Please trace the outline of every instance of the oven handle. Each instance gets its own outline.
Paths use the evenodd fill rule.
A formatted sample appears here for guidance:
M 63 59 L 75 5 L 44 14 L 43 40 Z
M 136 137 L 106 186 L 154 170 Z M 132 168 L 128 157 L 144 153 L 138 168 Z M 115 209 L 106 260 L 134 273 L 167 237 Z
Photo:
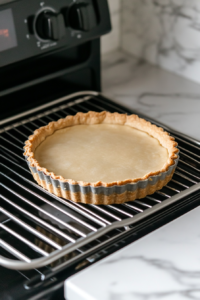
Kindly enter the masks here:
M 159 204 L 147 210 L 142 213 L 130 218 L 121 221 L 117 221 L 112 224 L 107 226 L 100 229 L 96 232 L 88 233 L 87 237 L 83 237 L 79 239 L 73 244 L 64 246 L 61 250 L 57 250 L 53 252 L 46 257 L 31 260 L 22 255 L 21 259 L 25 261 L 14 260 L 6 258 L 0 256 L 0 266 L 15 270 L 28 270 L 43 267 L 57 260 L 67 254 L 89 243 L 107 233 L 112 230 L 123 227 L 127 230 L 129 230 L 129 225 L 132 225 L 141 220 L 178 201 L 194 192 L 200 191 L 200 183 L 195 185 L 170 198 Z M 0 246 L 6 249 L 6 242 L 5 244 L 1 238 L 0 240 Z M 122 235 L 125 232 L 121 232 L 118 236 Z M 18 253 L 16 253 L 16 256 L 19 257 Z M 89 252 L 93 249 L 89 249 L 88 252 Z M 107 242 L 111 241 L 109 239 Z M 1 213 L 1 207 L 0 210 Z M 71 260 L 68 261 L 71 262 Z

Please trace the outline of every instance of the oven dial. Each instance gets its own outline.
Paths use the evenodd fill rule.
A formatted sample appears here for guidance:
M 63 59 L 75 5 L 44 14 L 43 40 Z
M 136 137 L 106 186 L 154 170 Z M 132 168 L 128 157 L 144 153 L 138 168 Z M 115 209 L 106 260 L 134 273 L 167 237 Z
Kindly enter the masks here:
M 97 26 L 97 18 L 95 10 L 93 5 L 89 3 L 85 2 L 80 2 L 76 4 L 74 4 L 70 7 L 67 19 L 68 19 L 69 26 L 73 28 L 74 29 L 84 31 L 89 31 L 93 29 L 93 28 Z
M 53 9 L 49 8 L 43 8 L 42 11 L 39 11 L 35 19 L 35 24 L 34 28 L 35 30 L 35 34 L 38 39 L 46 42 L 49 41 L 57 41 L 61 39 L 65 36 L 65 25 L 63 15 L 61 14 L 56 13 Z

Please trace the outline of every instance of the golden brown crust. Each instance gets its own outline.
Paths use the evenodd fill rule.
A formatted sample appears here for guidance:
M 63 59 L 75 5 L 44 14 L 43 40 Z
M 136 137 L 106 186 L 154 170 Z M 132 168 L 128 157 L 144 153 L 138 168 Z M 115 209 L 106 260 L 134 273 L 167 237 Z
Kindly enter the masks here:
M 100 113 L 91 111 L 87 113 L 83 113 L 79 112 L 74 116 L 68 116 L 65 118 L 54 122 L 50 122 L 49 124 L 34 131 L 34 132 L 25 143 L 25 150 L 24 154 L 27 158 L 29 162 L 31 167 L 36 167 L 38 171 L 41 171 L 45 174 L 51 176 L 51 178 L 59 180 L 63 182 L 67 182 L 70 184 L 78 184 L 82 186 L 92 186 L 96 187 L 99 186 L 108 187 L 116 185 L 124 185 L 128 183 L 132 183 L 147 179 L 151 176 L 157 175 L 168 170 L 169 166 L 173 165 L 177 156 L 178 149 L 176 148 L 177 144 L 171 136 L 161 128 L 156 126 L 145 120 L 140 118 L 136 115 L 130 115 L 115 113 L 111 113 L 104 111 Z M 169 153 L 169 157 L 162 169 L 156 172 L 151 172 L 147 174 L 141 178 L 135 178 L 122 181 L 116 181 L 109 183 L 99 181 L 97 182 L 92 182 L 76 181 L 72 179 L 66 179 L 61 176 L 58 176 L 52 172 L 50 172 L 45 168 L 40 166 L 38 162 L 35 158 L 34 153 L 35 149 L 44 141 L 46 137 L 52 135 L 55 131 L 63 128 L 82 124 L 89 125 L 98 124 L 113 124 L 126 125 L 148 133 L 151 136 L 157 139 L 163 147 L 167 148 Z

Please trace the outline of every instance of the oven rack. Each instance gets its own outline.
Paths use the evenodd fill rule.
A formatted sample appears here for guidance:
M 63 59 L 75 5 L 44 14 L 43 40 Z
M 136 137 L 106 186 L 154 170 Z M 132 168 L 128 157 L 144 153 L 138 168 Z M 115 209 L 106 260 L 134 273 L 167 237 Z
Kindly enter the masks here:
M 35 273 L 44 276 L 47 267 L 55 271 L 64 265 L 66 266 L 87 255 L 89 263 L 94 260 L 96 256 L 89 256 L 92 252 L 124 235 L 135 223 L 176 202 L 196 191 L 200 190 L 200 142 L 168 128 L 153 120 L 140 114 L 138 115 L 147 119 L 158 126 L 162 126 L 175 137 L 179 144 L 180 158 L 174 177 L 163 189 L 142 199 L 118 205 L 99 206 L 82 204 L 63 199 L 49 193 L 35 183 L 22 155 L 24 142 L 33 131 L 38 127 L 64 117 L 69 114 L 74 114 L 79 111 L 86 112 L 90 110 L 98 111 L 107 110 L 113 112 L 134 113 L 96 92 L 86 91 L 67 96 L 12 118 L 3 121 L 4 128 L 0 129 L 1 137 L 1 149 L 2 195 L 0 213 L 0 232 L 2 237 L 0 242 L 5 254 L 1 257 L 0 265 L 14 270 L 30 270 L 35 269 Z M 52 265 L 57 260 L 57 265 Z M 66 258 L 70 253 L 74 254 Z

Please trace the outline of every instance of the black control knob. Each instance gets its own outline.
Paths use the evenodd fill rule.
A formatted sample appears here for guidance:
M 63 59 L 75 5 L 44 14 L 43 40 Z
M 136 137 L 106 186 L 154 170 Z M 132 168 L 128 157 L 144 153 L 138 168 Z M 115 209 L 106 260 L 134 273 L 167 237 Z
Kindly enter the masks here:
M 38 36 L 43 40 L 50 40 L 55 41 L 59 40 L 63 37 L 65 36 L 65 26 L 64 19 L 62 14 L 57 14 L 49 10 L 43 10 L 37 17 L 35 24 L 35 29 L 37 33 Z
M 89 3 L 85 2 L 80 2 L 82 3 L 73 4 L 69 11 L 68 18 L 68 22 L 70 26 L 71 27 L 75 29 L 84 31 L 88 31 L 92 29 L 97 26 L 97 18 L 95 10 L 93 5 Z

